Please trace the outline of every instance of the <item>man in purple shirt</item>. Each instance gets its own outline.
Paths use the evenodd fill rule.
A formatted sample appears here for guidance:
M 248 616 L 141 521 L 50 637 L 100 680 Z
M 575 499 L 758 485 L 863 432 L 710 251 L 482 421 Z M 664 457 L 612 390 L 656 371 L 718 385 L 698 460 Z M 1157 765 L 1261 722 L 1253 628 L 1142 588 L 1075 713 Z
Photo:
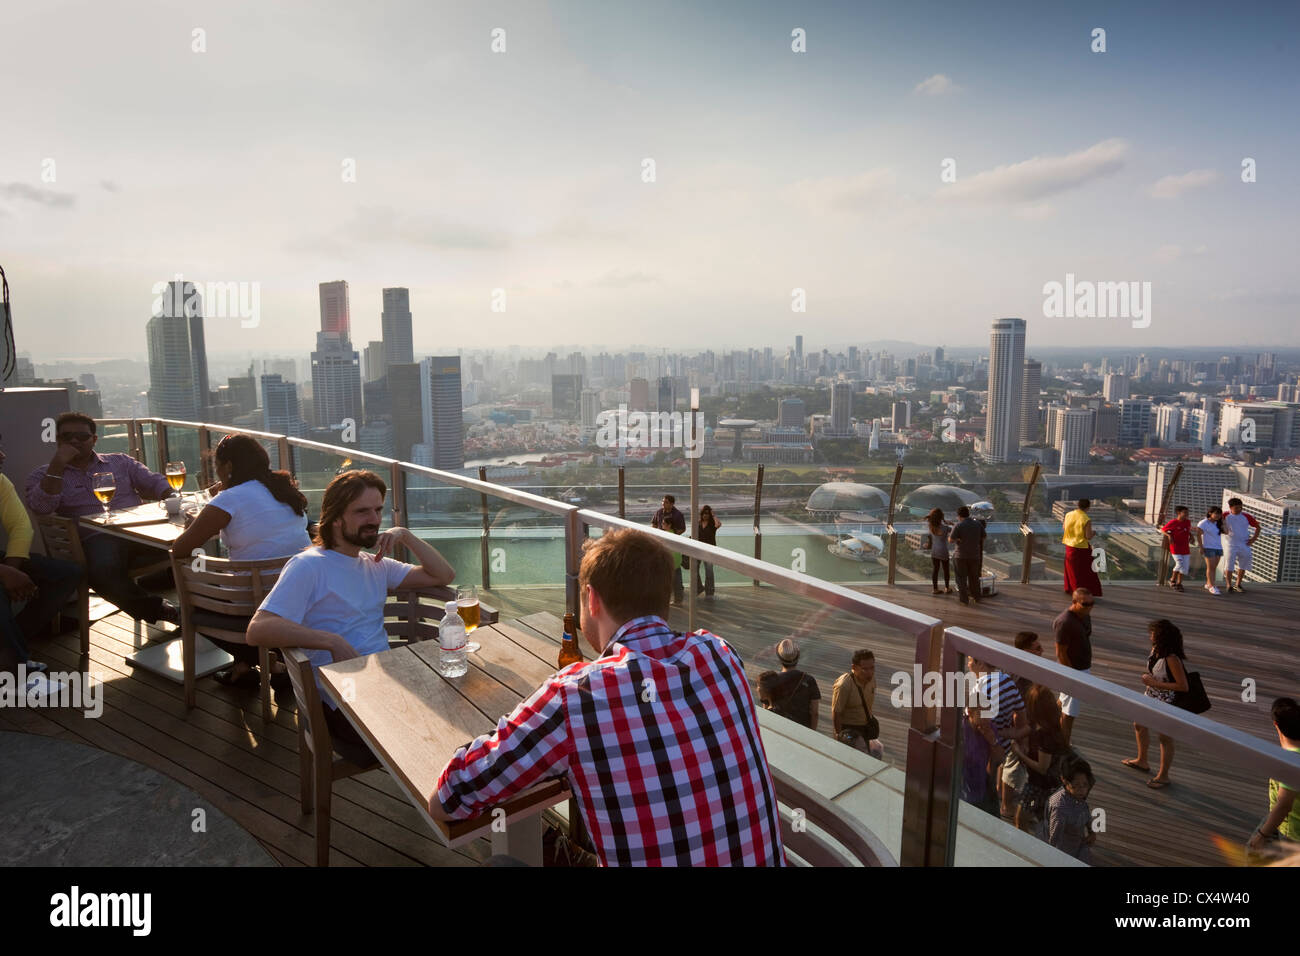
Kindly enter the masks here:
M 113 472 L 117 491 L 111 505 L 118 510 L 142 504 L 142 496 L 158 500 L 173 496 L 165 476 L 151 472 L 128 454 L 115 453 L 100 455 L 93 450 L 98 438 L 94 419 L 80 413 L 66 412 L 56 419 L 57 448 L 48 466 L 35 469 L 26 481 L 26 501 L 32 512 L 39 515 L 55 513 L 67 517 L 101 513 L 103 509 L 93 493 L 92 476 L 99 472 Z M 180 626 L 179 608 L 157 595 L 150 594 L 129 576 L 128 567 L 142 558 L 159 557 L 157 550 L 100 532 L 81 530 L 89 583 L 100 596 L 137 619 L 152 623 L 162 620 Z

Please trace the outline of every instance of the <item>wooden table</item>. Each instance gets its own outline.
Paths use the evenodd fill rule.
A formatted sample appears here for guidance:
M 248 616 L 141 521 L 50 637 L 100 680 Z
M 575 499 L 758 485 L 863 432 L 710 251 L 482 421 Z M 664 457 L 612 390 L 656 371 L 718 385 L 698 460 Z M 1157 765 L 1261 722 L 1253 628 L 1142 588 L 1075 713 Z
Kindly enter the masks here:
M 455 751 L 479 735 L 493 731 L 500 717 L 508 714 L 554 672 L 557 647 L 527 627 L 507 622 L 478 627 L 470 636 L 481 645 L 479 652 L 467 654 L 468 672 L 460 678 L 444 678 L 437 669 L 439 650 L 436 641 L 426 641 L 319 667 L 321 684 L 444 843 L 455 848 L 483 835 L 490 835 L 494 853 L 506 853 L 533 865 L 541 865 L 541 812 L 571 796 L 564 780 L 548 780 L 481 816 L 465 821 L 435 821 L 427 810 L 441 772 Z
M 81 526 L 112 535 L 119 538 L 158 549 L 163 559 L 175 541 L 184 532 L 183 519 L 179 516 L 173 521 L 159 502 L 148 502 L 131 508 L 113 511 L 112 521 L 106 521 L 104 514 L 84 515 L 77 519 Z M 126 662 L 184 685 L 182 638 L 178 635 L 170 641 L 152 643 L 125 658 Z M 200 635 L 195 640 L 195 678 L 200 679 L 231 665 L 234 658 Z

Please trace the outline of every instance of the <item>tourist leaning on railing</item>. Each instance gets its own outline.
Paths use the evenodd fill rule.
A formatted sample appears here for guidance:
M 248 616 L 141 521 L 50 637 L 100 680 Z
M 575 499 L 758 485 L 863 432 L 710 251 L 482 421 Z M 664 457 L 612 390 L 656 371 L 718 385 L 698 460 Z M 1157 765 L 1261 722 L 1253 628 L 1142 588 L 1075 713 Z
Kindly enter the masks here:
M 214 466 L 219 480 L 216 494 L 172 545 L 172 554 L 188 560 L 190 555 L 218 534 L 231 560 L 253 561 L 291 556 L 312 545 L 306 530 L 307 501 L 287 471 L 271 471 L 267 452 L 253 437 L 227 434 L 214 450 Z M 260 681 L 253 668 L 258 664 L 258 648 L 246 643 L 226 641 L 210 636 L 210 640 L 235 658 L 234 666 L 213 676 L 227 686 L 258 688 Z M 287 677 L 278 677 L 284 670 L 273 663 L 273 680 L 278 692 L 288 693 Z M 239 629 L 239 622 L 232 622 L 232 629 Z
M 681 635 L 666 624 L 672 591 L 673 554 L 652 537 L 636 530 L 619 530 L 590 541 L 580 567 L 579 592 L 584 603 L 583 632 L 597 659 L 571 664 L 554 675 L 488 733 L 461 747 L 444 768 L 428 810 L 437 819 L 465 819 L 485 812 L 548 778 L 566 778 L 603 865 L 784 865 L 776 797 L 743 664 L 725 641 L 704 630 Z
M 1264 849 L 1271 841 L 1286 845 L 1286 849 L 1300 849 L 1300 801 L 1297 797 L 1298 790 L 1276 779 L 1270 779 L 1268 792 L 1270 809 L 1268 814 L 1252 834 L 1248 842 L 1249 848 L 1256 851 Z M 1278 698 L 1272 704 L 1271 715 L 1282 749 L 1300 754 L 1300 703 L 1291 698 Z
M 393 528 L 380 534 L 387 485 L 371 471 L 348 471 L 332 480 L 323 497 L 317 544 L 291 557 L 247 629 L 248 644 L 255 646 L 302 648 L 314 667 L 389 649 L 383 611 L 389 589 L 424 588 L 451 584 L 456 574 L 451 565 L 430 545 L 405 528 Z M 339 714 L 328 695 L 321 695 L 330 732 L 362 746 L 366 744 L 348 720 Z M 419 567 L 385 556 L 403 546 L 412 551 L 420 561 Z M 362 553 L 362 549 L 376 548 L 374 555 Z
M 49 465 L 36 468 L 26 480 L 26 501 L 34 514 L 73 517 L 103 513 L 103 508 L 93 493 L 93 474 L 110 471 L 116 480 L 112 508 L 123 509 L 139 506 L 145 498 L 161 500 L 174 495 L 166 476 L 152 472 L 129 455 L 120 453 L 99 454 L 93 451 L 98 439 L 95 420 L 79 413 L 65 412 L 55 419 L 57 447 Z M 159 557 L 158 551 L 150 546 L 83 528 L 81 534 L 90 587 L 100 596 L 137 619 L 150 623 L 161 620 L 179 626 L 180 618 L 178 606 L 145 590 L 128 574 L 131 564 Z

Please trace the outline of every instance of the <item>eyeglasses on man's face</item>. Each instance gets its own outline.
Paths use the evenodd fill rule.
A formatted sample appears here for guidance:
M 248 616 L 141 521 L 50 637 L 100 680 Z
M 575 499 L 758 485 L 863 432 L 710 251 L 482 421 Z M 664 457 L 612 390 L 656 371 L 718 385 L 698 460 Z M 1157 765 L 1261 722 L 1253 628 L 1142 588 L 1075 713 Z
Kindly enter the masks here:
M 93 433 L 85 431 L 79 432 L 63 432 L 58 435 L 58 440 L 62 442 L 84 442 L 89 440 L 93 437 Z

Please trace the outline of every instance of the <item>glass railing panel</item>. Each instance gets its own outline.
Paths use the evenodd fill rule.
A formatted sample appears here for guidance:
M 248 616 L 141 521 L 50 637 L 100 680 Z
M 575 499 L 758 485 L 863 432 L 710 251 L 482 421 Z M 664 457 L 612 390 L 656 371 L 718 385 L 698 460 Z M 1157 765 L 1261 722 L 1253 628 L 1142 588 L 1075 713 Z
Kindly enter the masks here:
M 386 486 L 382 528 L 392 527 L 393 488 L 387 487 L 392 483 L 389 468 L 355 457 L 353 452 L 345 448 L 327 451 L 292 445 L 291 454 L 295 467 L 294 472 L 300 490 L 308 500 L 308 515 L 314 520 L 319 519 L 322 502 L 326 488 L 336 477 L 348 471 L 374 471 Z
M 100 454 L 120 453 L 125 454 L 131 454 L 129 424 L 106 424 L 101 422 L 97 424 L 98 439 L 95 446 L 95 451 Z

